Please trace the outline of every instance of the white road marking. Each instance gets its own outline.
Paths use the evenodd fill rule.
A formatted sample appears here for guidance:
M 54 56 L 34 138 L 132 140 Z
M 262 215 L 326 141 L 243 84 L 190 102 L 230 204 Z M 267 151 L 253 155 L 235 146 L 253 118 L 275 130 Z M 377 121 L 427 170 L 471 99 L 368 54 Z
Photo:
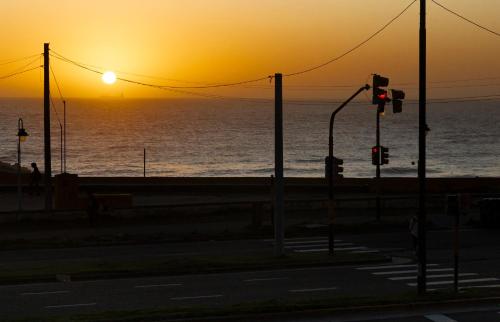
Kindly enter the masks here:
M 303 244 L 313 244 L 320 243 L 327 244 L 328 242 L 328 240 L 326 239 L 323 239 L 319 240 L 315 240 L 297 241 L 285 241 L 285 245 Z
M 374 272 L 371 274 L 376 275 L 392 275 L 403 274 L 416 273 L 419 271 L 417 270 L 404 270 L 402 271 L 396 271 L 378 272 Z M 451 271 L 454 269 L 452 268 L 441 268 L 437 269 L 427 269 L 427 272 L 432 272 L 447 271 Z
M 43 295 L 60 294 L 69 293 L 69 291 L 65 290 L 67 291 L 51 291 L 33 292 L 29 292 L 21 293 L 20 295 L 24 296 L 35 295 Z
M 376 266 L 362 267 L 358 267 L 355 269 L 360 270 L 373 270 L 386 269 L 386 268 L 390 269 L 395 268 L 400 268 L 415 267 L 418 265 L 414 264 L 405 264 L 401 265 L 382 265 Z M 438 264 L 427 264 L 427 267 L 438 266 Z
M 139 285 L 133 287 L 135 288 L 147 288 L 164 287 L 180 286 L 184 285 L 181 283 L 177 283 L 175 284 L 162 284 L 144 285 Z
M 286 277 L 278 277 L 274 278 L 261 278 L 249 279 L 243 281 L 245 282 L 258 282 L 265 281 L 280 280 L 289 279 Z
M 374 249 L 372 250 L 365 250 L 353 251 L 352 253 L 358 254 L 371 253 L 377 253 L 381 251 Z
M 209 295 L 201 296 L 183 297 L 175 297 L 169 299 L 171 300 L 184 300 L 197 299 L 214 298 L 218 298 L 224 296 L 219 294 L 218 294 L 216 295 Z
M 457 322 L 457 321 L 450 318 L 442 314 L 434 314 L 430 315 L 425 315 L 423 316 L 429 320 L 436 322 Z
M 83 303 L 77 304 L 59 305 L 45 306 L 46 309 L 55 309 L 62 308 L 77 307 L 90 306 L 94 306 L 98 303 L 92 302 L 94 303 Z
M 299 289 L 289 290 L 289 292 L 295 293 L 308 292 L 325 291 L 335 290 L 338 288 L 334 287 L 329 287 L 331 288 L 324 288 L 306 289 Z
M 320 244 L 316 244 L 300 245 L 289 245 L 285 244 L 286 248 L 294 249 L 301 248 L 321 247 L 325 247 L 328 246 L 328 243 L 324 243 Z M 350 243 L 335 243 L 335 246 L 351 246 L 354 244 Z
M 317 241 L 321 241 L 328 240 L 328 238 L 322 237 L 299 237 L 295 238 L 287 238 L 286 237 L 285 242 L 294 241 L 307 241 L 309 240 L 313 241 L 313 240 Z M 274 239 L 262 239 L 262 241 L 273 242 L 276 240 Z M 335 239 L 335 241 L 341 241 L 343 240 Z
M 334 247 L 334 251 L 343 251 L 360 250 L 364 250 L 368 248 L 366 247 L 360 246 L 362 247 Z M 312 252 L 322 252 L 330 250 L 327 248 L 319 248 L 317 249 L 309 249 L 299 250 L 295 250 L 295 252 L 303 253 Z
M 482 285 L 466 286 L 460 287 L 460 289 L 478 288 L 499 288 L 500 286 L 500 284 L 493 284 L 491 285 Z
M 459 284 L 464 283 L 486 282 L 491 281 L 496 281 L 499 279 L 495 278 L 481 278 L 477 279 L 473 279 L 459 280 Z M 431 282 L 427 282 L 427 285 L 441 285 L 454 284 L 454 282 L 453 280 L 449 280 L 447 281 L 441 281 Z M 415 286 L 418 284 L 416 283 L 409 283 L 406 285 L 411 286 Z
M 417 279 L 417 276 L 407 276 L 403 277 L 393 277 L 388 279 L 391 280 L 395 280 L 393 281 L 402 280 L 412 280 Z M 432 275 L 427 275 L 427 278 L 435 278 L 448 277 L 452 277 L 455 275 L 453 274 L 436 274 Z M 479 274 L 475 273 L 461 273 L 463 274 L 459 274 L 459 277 L 470 276 L 474 276 Z

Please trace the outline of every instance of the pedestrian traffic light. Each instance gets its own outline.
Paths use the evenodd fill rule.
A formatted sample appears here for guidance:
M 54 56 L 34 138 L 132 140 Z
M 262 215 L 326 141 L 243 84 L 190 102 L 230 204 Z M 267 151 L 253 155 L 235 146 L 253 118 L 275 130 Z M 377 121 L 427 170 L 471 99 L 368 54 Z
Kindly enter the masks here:
M 334 177 L 341 178 L 343 178 L 343 174 L 342 176 L 343 170 L 344 168 L 340 165 L 343 165 L 343 159 L 341 159 L 334 157 L 333 162 L 334 171 L 333 173 Z
M 381 164 L 388 164 L 389 162 L 389 148 L 381 146 Z
M 380 163 L 380 150 L 378 146 L 373 146 L 371 150 L 372 154 L 372 164 L 375 165 L 379 165 Z
M 393 113 L 401 113 L 402 111 L 402 101 L 405 97 L 405 93 L 404 91 L 392 89 L 391 91 L 392 97 L 393 109 Z
M 377 74 L 373 74 L 372 91 L 372 104 L 381 106 L 380 105 L 381 103 L 385 104 L 387 102 L 391 100 L 388 97 L 387 90 L 380 87 L 387 87 L 389 83 L 389 79 L 385 77 L 383 77 Z

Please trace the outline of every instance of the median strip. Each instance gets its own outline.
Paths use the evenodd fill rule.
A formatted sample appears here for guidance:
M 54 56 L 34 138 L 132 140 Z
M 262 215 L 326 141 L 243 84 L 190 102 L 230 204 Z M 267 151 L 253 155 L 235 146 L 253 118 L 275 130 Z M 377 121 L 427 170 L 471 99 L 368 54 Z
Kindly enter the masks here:
M 94 306 L 98 304 L 94 302 L 92 303 L 85 303 L 73 304 L 59 305 L 45 306 L 46 309 L 53 309 L 66 308 L 77 307 Z
M 305 289 L 299 289 L 289 290 L 289 292 L 294 293 L 311 292 L 324 291 L 328 291 L 335 290 L 338 288 L 336 287 L 330 287 L 328 288 L 323 288 Z
M 174 284 L 162 284 L 144 285 L 139 285 L 133 287 L 135 288 L 148 288 L 165 287 L 180 286 L 184 285 L 181 283 L 176 283 Z
M 65 290 L 67 291 L 51 291 L 33 292 L 27 292 L 19 294 L 22 296 L 37 295 L 45 295 L 58 294 L 62 294 L 69 293 L 69 291 Z
M 222 297 L 224 295 L 218 294 L 214 295 L 208 295 L 200 296 L 182 297 L 175 297 L 169 299 L 171 300 L 188 300 L 199 299 L 216 298 Z

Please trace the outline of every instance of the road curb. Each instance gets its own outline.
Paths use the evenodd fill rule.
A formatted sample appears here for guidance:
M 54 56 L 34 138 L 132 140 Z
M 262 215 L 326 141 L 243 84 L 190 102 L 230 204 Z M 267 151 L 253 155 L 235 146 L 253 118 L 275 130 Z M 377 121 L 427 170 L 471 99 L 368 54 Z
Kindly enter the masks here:
M 264 319 L 267 321 L 279 320 L 280 321 L 292 315 L 295 319 L 302 318 L 318 318 L 331 316 L 333 314 L 376 314 L 382 312 L 388 312 L 400 310 L 412 310 L 425 308 L 426 309 L 441 308 L 446 305 L 451 306 L 469 305 L 474 304 L 476 305 L 499 304 L 500 300 L 500 297 L 488 297 L 464 299 L 459 299 L 443 300 L 438 303 L 430 301 L 376 305 L 354 306 L 323 309 L 300 310 L 274 313 L 266 313 L 246 314 L 226 316 L 218 316 L 198 318 L 185 318 L 167 319 L 162 321 L 176 322 L 177 321 L 181 322 L 185 321 L 196 322 L 213 322 L 217 321 L 234 322 L 241 322 L 260 321 Z
M 246 267 L 218 268 L 195 271 L 178 270 L 168 273 L 169 272 L 148 271 L 126 272 L 93 273 L 77 274 L 68 274 L 44 275 L 34 278 L 15 278 L 8 280 L 0 280 L 0 285 L 6 286 L 11 285 L 33 284 L 40 283 L 61 282 L 90 281 L 95 280 L 118 279 L 148 277 L 171 276 L 178 276 L 225 273 L 236 272 L 272 270 L 279 270 L 321 267 L 338 267 L 354 265 L 377 264 L 387 263 L 391 262 L 391 257 L 380 259 L 375 259 L 359 261 L 348 261 L 337 263 L 317 263 L 313 265 L 301 264 L 285 266 L 274 265 L 266 266 Z

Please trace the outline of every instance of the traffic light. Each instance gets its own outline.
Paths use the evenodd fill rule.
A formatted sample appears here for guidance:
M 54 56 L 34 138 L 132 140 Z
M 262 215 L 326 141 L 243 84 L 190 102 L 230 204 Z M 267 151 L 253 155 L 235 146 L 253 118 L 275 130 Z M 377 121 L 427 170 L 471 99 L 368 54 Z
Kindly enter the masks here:
M 341 178 L 343 177 L 342 173 L 344 168 L 340 165 L 343 165 L 343 159 L 338 159 L 340 158 L 333 157 L 333 170 L 332 174 L 334 178 Z M 330 166 L 329 159 L 328 155 L 325 159 L 325 177 L 328 178 Z
M 377 74 L 373 74 L 372 91 L 372 104 L 377 105 L 384 104 L 390 100 L 388 97 L 387 90 L 380 87 L 387 87 L 389 83 L 389 79 L 385 77 L 383 77 Z
M 372 156 L 372 164 L 375 165 L 379 165 L 380 163 L 380 150 L 378 146 L 373 146 L 371 150 Z
M 405 93 L 404 91 L 392 89 L 391 91 L 392 97 L 393 109 L 393 113 L 401 113 L 402 111 L 402 101 L 405 97 Z
M 342 173 L 344 168 L 340 165 L 343 165 L 343 159 L 341 159 L 334 157 L 333 162 L 334 160 L 333 164 L 334 168 L 333 167 L 334 172 L 333 173 L 334 177 L 341 178 L 343 177 Z
M 389 148 L 381 146 L 381 164 L 388 164 L 389 162 Z

